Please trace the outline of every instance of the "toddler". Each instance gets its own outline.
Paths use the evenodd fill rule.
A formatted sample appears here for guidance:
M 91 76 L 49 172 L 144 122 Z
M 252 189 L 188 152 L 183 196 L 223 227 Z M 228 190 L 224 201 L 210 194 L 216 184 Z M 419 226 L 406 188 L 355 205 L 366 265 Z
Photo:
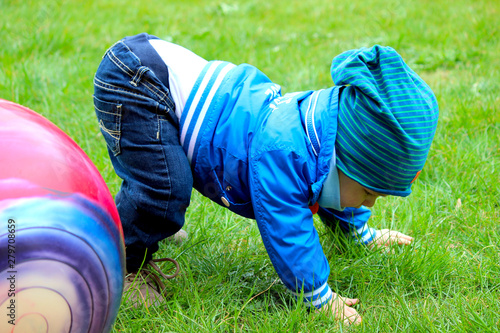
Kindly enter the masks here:
M 348 51 L 332 59 L 331 74 L 335 85 L 326 89 L 281 94 L 281 88 L 255 67 L 247 64 L 236 65 L 223 61 L 208 61 L 182 47 L 144 33 L 122 39 L 107 50 L 94 78 L 94 105 L 101 131 L 105 139 L 114 169 L 123 182 L 115 199 L 125 234 L 127 270 L 134 279 L 143 262 L 150 263 L 142 272 L 151 272 L 156 266 L 152 256 L 158 249 L 158 242 L 175 234 L 182 228 L 193 187 L 208 198 L 242 216 L 256 220 L 266 250 L 278 275 L 290 293 L 302 299 L 307 306 L 331 312 L 334 317 L 349 322 L 360 322 L 361 318 L 352 306 L 359 300 L 341 297 L 331 290 L 328 280 L 330 270 L 313 223 L 313 214 L 317 213 L 328 224 L 337 223 L 358 242 L 366 244 L 410 243 L 413 238 L 394 231 L 374 229 L 367 224 L 371 207 L 379 196 L 409 196 L 411 187 L 424 165 L 437 126 L 438 106 L 434 94 L 425 82 L 409 68 L 393 48 L 378 46 Z M 159 290 L 146 290 L 150 297 L 161 297 L 162 282 L 155 278 Z

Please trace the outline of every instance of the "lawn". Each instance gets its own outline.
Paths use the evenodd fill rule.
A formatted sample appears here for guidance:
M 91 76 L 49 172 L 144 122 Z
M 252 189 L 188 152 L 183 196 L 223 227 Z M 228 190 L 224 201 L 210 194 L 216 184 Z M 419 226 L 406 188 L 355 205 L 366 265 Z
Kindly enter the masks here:
M 147 32 L 191 49 L 206 59 L 218 59 L 255 65 L 282 87 L 284 93 L 332 86 L 329 69 L 332 58 L 345 50 L 378 44 L 394 47 L 435 92 L 440 106 L 440 123 L 427 163 L 409 198 L 387 198 L 379 200 L 373 210 L 372 225 L 378 228 L 393 228 L 415 236 L 414 245 L 389 252 L 366 250 L 315 221 L 323 247 L 331 265 L 330 286 L 344 296 L 362 299 L 357 309 L 363 317 L 363 325 L 345 328 L 322 314 L 308 312 L 293 300 L 278 279 L 261 241 L 255 221 L 238 217 L 194 192 L 185 227 L 191 237 L 184 245 L 162 244 L 159 256 L 172 256 L 181 263 L 182 275 L 168 282 L 167 308 L 132 309 L 124 299 L 113 332 L 496 332 L 500 330 L 499 302 L 500 298 L 500 62 L 500 2 L 496 0 L 458 1 L 337 0 L 279 1 L 275 0 L 223 1 L 2 1 L 0 28 L 0 97 L 27 106 L 48 118 L 72 137 L 95 163 L 114 195 L 121 181 L 114 174 L 95 117 L 92 102 L 93 76 L 105 49 L 124 36 Z M 1 156 L 2 164 L 9 157 Z

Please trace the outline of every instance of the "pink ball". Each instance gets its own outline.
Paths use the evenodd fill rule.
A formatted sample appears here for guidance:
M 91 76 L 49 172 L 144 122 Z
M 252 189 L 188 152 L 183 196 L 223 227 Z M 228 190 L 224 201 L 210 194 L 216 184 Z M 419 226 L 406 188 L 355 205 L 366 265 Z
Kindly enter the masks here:
M 106 184 L 96 167 L 82 149 L 64 132 L 44 117 L 25 107 L 12 102 L 0 99 L 0 134 L 1 138 L 0 151 L 3 160 L 0 164 L 0 175 L 2 179 L 11 178 L 22 179 L 48 189 L 68 193 L 79 193 L 100 203 L 112 217 L 117 226 L 121 226 L 119 216 L 113 199 Z M 0 200 L 4 198 L 12 198 L 15 193 L 3 193 L 0 188 Z
M 4 318 L 0 323 L 0 332 L 53 332 L 109 332 L 117 316 L 122 294 L 125 269 L 125 250 L 122 229 L 117 209 L 109 189 L 94 164 L 77 144 L 61 130 L 45 118 L 26 107 L 0 99 L 0 254 L 0 305 L 4 312 Z

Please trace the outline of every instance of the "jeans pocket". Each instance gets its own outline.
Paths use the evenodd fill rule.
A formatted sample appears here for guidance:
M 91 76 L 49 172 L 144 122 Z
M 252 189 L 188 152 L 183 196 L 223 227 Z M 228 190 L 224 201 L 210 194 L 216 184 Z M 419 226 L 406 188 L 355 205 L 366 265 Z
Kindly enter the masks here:
M 99 99 L 95 96 L 93 96 L 95 110 L 100 129 L 108 147 L 115 156 L 121 153 L 120 146 L 121 130 L 122 104 L 107 102 Z

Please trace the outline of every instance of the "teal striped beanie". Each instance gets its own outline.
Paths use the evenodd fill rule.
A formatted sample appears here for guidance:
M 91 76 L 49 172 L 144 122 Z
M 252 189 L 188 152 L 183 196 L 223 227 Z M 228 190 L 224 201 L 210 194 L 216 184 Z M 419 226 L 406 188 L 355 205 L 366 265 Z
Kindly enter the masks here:
M 349 177 L 364 186 L 374 191 L 389 195 L 406 196 L 411 193 L 411 185 L 418 176 L 424 165 L 435 133 L 438 119 L 438 107 L 436 99 L 430 87 L 412 70 L 408 67 L 401 57 L 393 48 L 377 46 L 345 52 L 334 58 L 331 67 L 331 74 L 336 86 L 343 86 L 339 102 L 338 127 L 336 140 L 337 164 L 338 168 Z

